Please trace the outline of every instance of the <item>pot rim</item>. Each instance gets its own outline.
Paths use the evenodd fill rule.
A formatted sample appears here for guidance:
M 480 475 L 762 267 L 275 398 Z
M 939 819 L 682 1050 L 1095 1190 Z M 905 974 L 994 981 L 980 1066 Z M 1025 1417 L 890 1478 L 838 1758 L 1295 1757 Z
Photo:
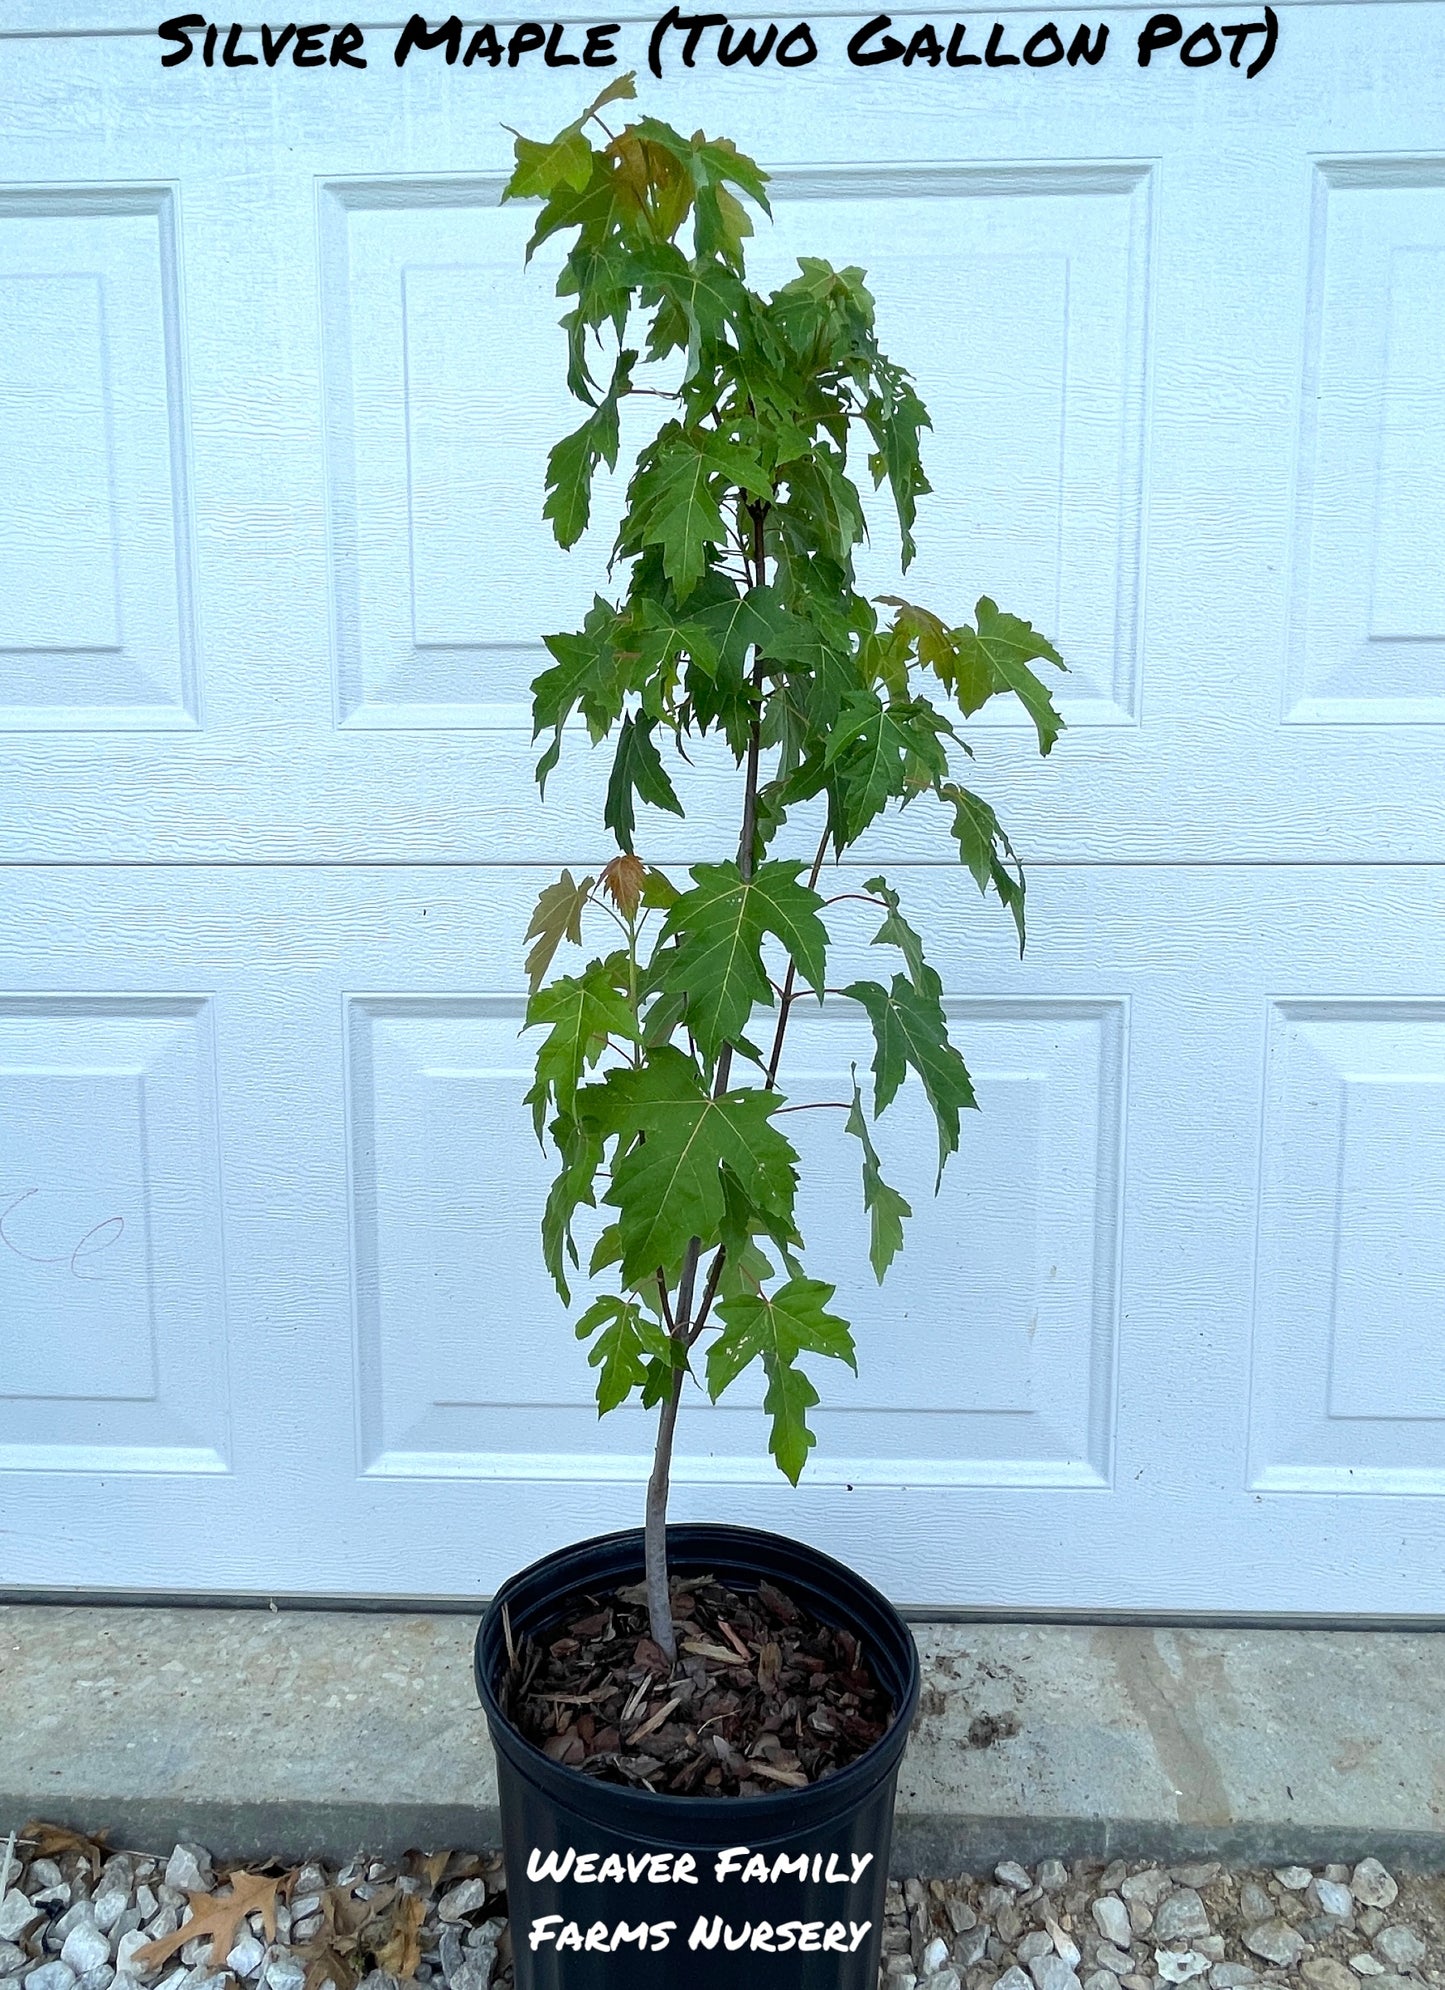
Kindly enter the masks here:
M 567 1808 L 601 1802 L 614 1816 L 634 1818 L 640 1828 L 661 1829 L 667 1821 L 715 1814 L 757 1832 L 786 1818 L 789 1828 L 851 1808 L 898 1768 L 917 1703 L 921 1683 L 917 1648 L 909 1627 L 881 1591 L 843 1563 L 804 1542 L 764 1530 L 722 1523 L 682 1523 L 667 1527 L 671 1558 L 685 1566 L 714 1559 L 707 1549 L 764 1561 L 756 1573 L 766 1579 L 770 1552 L 786 1562 L 803 1556 L 811 1565 L 813 1584 L 836 1619 L 865 1638 L 894 1680 L 892 1717 L 884 1734 L 844 1768 L 802 1789 L 784 1787 L 758 1796 L 704 1797 L 603 1782 L 556 1762 L 525 1737 L 502 1708 L 491 1679 L 503 1647 L 502 1610 L 524 1588 L 540 1586 L 550 1569 L 559 1568 L 554 1598 L 627 1579 L 629 1563 L 642 1571 L 643 1530 L 621 1529 L 549 1552 L 506 1580 L 487 1605 L 474 1639 L 474 1679 L 496 1749 L 508 1755 L 514 1767 Z M 599 1553 L 612 1562 L 627 1554 L 623 1567 L 603 1568 L 596 1581 L 571 1581 L 569 1565 Z M 878 1652 L 880 1628 L 892 1634 L 893 1654 Z M 799 1577 L 783 1567 L 777 1579 L 797 1585 Z

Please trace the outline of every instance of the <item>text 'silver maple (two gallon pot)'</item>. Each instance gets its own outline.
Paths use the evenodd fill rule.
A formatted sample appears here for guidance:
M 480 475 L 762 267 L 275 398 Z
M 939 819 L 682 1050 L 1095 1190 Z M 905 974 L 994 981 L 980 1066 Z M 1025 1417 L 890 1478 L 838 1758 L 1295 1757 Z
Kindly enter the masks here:
M 544 888 L 528 933 L 529 1025 L 543 1029 L 529 1104 L 559 1163 L 543 1215 L 543 1254 L 564 1303 L 581 1268 L 605 1288 L 580 1315 L 603 1413 L 636 1397 L 658 1417 L 644 1528 L 553 1555 L 504 1585 L 478 1632 L 477 1679 L 498 1752 L 517 1985 L 750 1982 L 759 1970 L 804 1988 L 875 1984 L 894 1784 L 918 1684 L 908 1630 L 878 1592 L 829 1558 L 778 1537 L 730 1527 L 666 1527 L 670 1458 L 683 1389 L 697 1381 L 714 1400 L 760 1362 L 771 1455 L 794 1484 L 807 1464 L 818 1392 L 803 1356 L 855 1363 L 854 1339 L 796 1224 L 799 1161 L 786 1116 L 809 1107 L 839 1111 L 857 1144 L 873 1267 L 880 1281 L 902 1243 L 910 1205 L 883 1177 L 871 1129 L 905 1083 L 919 1083 L 936 1119 L 940 1178 L 975 1092 L 947 1027 L 940 978 L 887 878 L 855 875 L 829 895 L 823 877 L 891 807 L 933 816 L 981 892 L 994 891 L 1024 936 L 1024 875 L 991 806 L 956 778 L 957 724 L 999 693 L 1021 701 L 1047 754 L 1062 725 L 1035 662 L 1064 667 L 1047 639 L 982 595 L 965 624 L 904 599 L 858 592 L 853 554 L 866 532 L 855 461 L 890 491 L 909 567 L 928 416 L 907 372 L 880 349 L 865 273 L 809 257 L 768 296 L 747 287 L 748 205 L 767 213 L 767 175 L 732 144 L 641 117 L 613 134 L 608 105 L 636 94 L 624 76 L 550 143 L 519 138 L 507 197 L 542 201 L 528 253 L 561 233 L 568 384 L 586 416 L 550 453 L 543 513 L 564 549 L 586 532 L 597 466 L 616 467 L 625 399 L 658 416 L 632 467 L 609 572 L 621 598 L 596 595 L 581 629 L 546 636 L 553 663 L 532 685 L 543 789 L 578 720 L 612 755 L 603 816 L 616 852 L 593 874 Z M 693 746 L 715 735 L 737 769 L 737 846 L 671 876 L 639 852 L 638 803 L 680 816 Z M 788 1025 L 798 1003 L 823 999 L 863 1010 L 876 1042 L 870 1070 L 842 1100 L 788 1095 Z M 830 981 L 834 923 L 872 917 L 877 977 Z

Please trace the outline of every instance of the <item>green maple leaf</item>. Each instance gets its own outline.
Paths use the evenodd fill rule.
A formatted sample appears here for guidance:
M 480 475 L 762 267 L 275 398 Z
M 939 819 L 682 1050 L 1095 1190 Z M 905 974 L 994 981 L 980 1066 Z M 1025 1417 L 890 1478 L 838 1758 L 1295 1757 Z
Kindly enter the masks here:
M 854 691 L 846 700 L 828 740 L 823 766 L 831 771 L 841 819 L 838 827 L 840 847 L 855 840 L 886 806 L 890 799 L 919 791 L 947 775 L 949 761 L 938 735 L 950 728 L 924 699 L 884 703 L 872 692 Z
M 640 1036 L 635 1010 L 610 979 L 607 963 L 595 962 L 582 976 L 563 976 L 532 993 L 527 1006 L 525 1027 L 549 1025 L 549 1033 L 537 1052 L 535 1081 L 526 1098 L 532 1106 L 539 1139 L 550 1103 L 563 1113 L 571 1112 L 582 1077 L 600 1058 L 611 1036 L 635 1044 Z
M 933 425 L 906 372 L 875 355 L 873 369 L 880 391 L 865 404 L 864 420 L 877 447 L 869 461 L 876 487 L 886 477 L 892 492 L 899 521 L 903 571 L 908 570 L 916 551 L 912 528 L 916 519 L 916 499 L 931 489 L 921 465 L 919 439 L 920 431 Z
M 655 1386 L 659 1365 L 668 1379 L 677 1358 L 685 1362 L 685 1352 L 672 1342 L 661 1326 L 644 1312 L 637 1302 L 606 1294 L 595 1301 L 582 1316 L 574 1330 L 578 1340 L 596 1337 L 589 1352 L 589 1365 L 600 1369 L 595 1391 L 600 1417 L 625 1402 L 635 1388 L 643 1390 L 643 1406 L 647 1408 L 650 1389 Z
M 708 549 L 725 543 L 726 531 L 720 505 L 719 478 L 703 449 L 675 439 L 659 448 L 652 463 L 637 473 L 628 491 L 629 509 L 620 540 L 624 552 L 655 544 L 661 549 L 664 571 L 683 600 L 701 578 L 708 562 Z
M 706 1057 L 713 1058 L 724 1042 L 736 1041 L 756 1003 L 772 1003 L 772 990 L 761 959 L 764 935 L 771 934 L 781 942 L 807 982 L 820 994 L 824 983 L 828 933 L 819 915 L 823 902 L 818 893 L 798 882 L 801 863 L 774 860 L 759 865 L 751 879 L 744 879 L 736 862 L 691 867 L 695 888 L 679 897 L 668 913 L 660 941 L 677 940 L 666 959 L 664 986 L 687 997 L 686 1023 Z
M 884 901 L 888 909 L 885 919 L 873 937 L 873 945 L 894 945 L 902 953 L 914 986 L 922 994 L 941 996 L 941 981 L 925 959 L 921 937 L 902 915 L 898 894 L 881 875 L 866 881 L 864 889 Z
M 961 858 L 984 894 L 991 884 L 1015 920 L 1022 955 L 1025 944 L 1025 880 L 1023 868 L 993 809 L 978 796 L 953 783 L 942 783 L 937 790 L 941 799 L 954 805 L 954 832 Z
M 796 1276 L 772 1293 L 740 1294 L 722 1301 L 717 1310 L 725 1325 L 708 1349 L 706 1369 L 709 1393 L 714 1401 L 756 1359 L 762 1359 L 767 1380 L 764 1408 L 771 1420 L 770 1450 L 783 1473 L 796 1485 L 816 1438 L 806 1423 L 806 1413 L 820 1401 L 815 1387 L 795 1362 L 801 1353 L 814 1353 L 842 1360 L 856 1372 L 856 1354 L 849 1323 L 825 1310 L 836 1288 L 819 1280 Z
M 525 962 L 530 992 L 535 993 L 564 938 L 574 944 L 581 944 L 581 915 L 596 880 L 590 876 L 577 883 L 565 868 L 559 880 L 543 889 L 538 898 L 534 914 L 524 937 L 537 942 L 527 954 Z
M 749 1202 L 780 1228 L 791 1232 L 796 1155 L 789 1141 L 769 1123 L 782 1101 L 779 1095 L 758 1089 L 735 1090 L 711 1097 L 691 1059 L 669 1044 L 654 1049 L 644 1065 L 610 1073 L 606 1082 L 608 1129 L 619 1136 L 619 1154 L 604 1200 L 618 1210 L 617 1233 L 622 1276 L 629 1285 L 639 1285 L 661 1267 L 669 1278 L 675 1276 L 694 1236 L 705 1250 L 718 1242 L 727 1207 L 721 1171 L 726 1164 Z
M 893 1258 L 902 1247 L 904 1239 L 903 1223 L 912 1215 L 911 1207 L 904 1197 L 885 1182 L 863 1109 L 855 1066 L 853 1076 L 853 1102 L 845 1125 L 847 1131 L 859 1140 L 863 1151 L 862 1176 L 864 1207 L 870 1218 L 870 1262 L 880 1285 Z
M 974 1108 L 977 1102 L 965 1064 L 949 1040 L 946 1021 L 936 987 L 921 991 L 904 975 L 895 975 L 888 990 L 873 981 L 856 981 L 842 991 L 867 1009 L 875 1034 L 874 1079 L 874 1116 L 881 1115 L 897 1092 L 910 1066 L 917 1072 L 935 1117 L 939 1141 L 939 1178 L 948 1156 L 958 1149 L 960 1108 Z M 926 972 L 935 985 L 938 979 L 930 968 Z
M 630 391 L 631 371 L 638 354 L 626 349 L 618 355 L 611 384 L 596 410 L 578 429 L 558 442 L 549 453 L 543 516 L 551 521 L 558 544 L 567 550 L 582 536 L 589 523 L 592 485 L 598 463 L 605 460 L 610 469 L 616 466 L 619 444 L 619 400 Z
M 1056 649 L 1026 621 L 1000 611 L 986 595 L 978 600 L 975 611 L 976 629 L 964 628 L 954 632 L 961 666 L 987 669 L 995 691 L 1013 691 L 1020 699 L 1036 726 L 1041 754 L 1047 755 L 1064 726 L 1044 682 L 1026 666 L 1034 659 L 1045 659 L 1060 669 L 1067 669 Z
M 603 1158 L 604 1138 L 596 1119 L 586 1112 L 555 1118 L 549 1130 L 560 1159 L 559 1170 L 549 1189 L 541 1225 L 544 1261 L 564 1304 L 571 1302 L 565 1263 L 580 1264 L 572 1224 L 580 1207 L 595 1207 L 595 1181 Z M 601 1086 L 584 1088 L 582 1095 L 601 1092 Z
M 503 199 L 539 196 L 545 199 L 562 187 L 577 193 L 587 186 L 593 172 L 594 152 L 582 132 L 582 119 L 567 127 L 551 141 L 537 142 L 514 133 L 516 166 L 504 192 Z
M 622 850 L 632 853 L 635 822 L 633 793 L 645 802 L 679 816 L 685 813 L 652 738 L 657 723 L 652 717 L 623 718 L 603 811 L 606 824 L 612 829 Z

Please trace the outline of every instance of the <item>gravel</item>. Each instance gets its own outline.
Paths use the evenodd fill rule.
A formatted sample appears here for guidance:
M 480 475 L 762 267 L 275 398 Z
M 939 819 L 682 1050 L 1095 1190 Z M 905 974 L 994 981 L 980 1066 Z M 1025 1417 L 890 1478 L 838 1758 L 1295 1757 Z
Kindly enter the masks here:
M 1210 1862 L 1049 1860 L 1032 1869 L 1007 1859 L 981 1875 L 917 1876 L 887 1887 L 883 1990 L 1161 1990 L 1184 1985 L 1213 1990 L 1445 1990 L 1445 1875 L 1393 1875 L 1379 1860 L 1243 1870 Z M 304 1990 L 308 1970 L 338 1941 L 336 1990 L 450 1990 L 510 1990 L 512 1975 L 500 1855 L 453 1852 L 389 1863 L 359 1856 L 340 1869 L 313 1860 L 296 1869 L 265 1868 L 279 1878 L 275 1940 L 255 1913 L 235 1932 L 224 1976 L 211 1969 L 209 1938 L 193 1939 L 149 1969 L 138 1958 L 147 1943 L 184 1927 L 192 1912 L 188 1895 L 228 1890 L 231 1876 L 194 1843 L 148 1854 L 51 1834 L 37 1846 L 20 1840 L 0 1904 L 0 1990 Z M 389 1941 L 392 1914 L 409 1893 L 424 1900 L 418 1953 L 408 1959 Z

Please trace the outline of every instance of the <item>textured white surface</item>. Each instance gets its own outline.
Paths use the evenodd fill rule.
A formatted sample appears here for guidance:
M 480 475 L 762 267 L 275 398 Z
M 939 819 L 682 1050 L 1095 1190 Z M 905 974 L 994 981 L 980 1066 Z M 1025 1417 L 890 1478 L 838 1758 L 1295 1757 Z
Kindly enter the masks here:
M 1099 70 L 849 70 L 830 16 L 818 65 L 789 75 L 702 69 L 646 91 L 645 109 L 730 132 L 777 170 L 777 226 L 757 244 L 764 274 L 810 246 L 874 269 L 884 333 L 936 409 L 918 586 L 964 612 L 982 587 L 1060 635 L 1070 733 L 1041 766 L 1016 715 L 980 726 L 977 777 L 1031 862 L 1029 955 L 907 817 L 876 842 L 938 958 L 983 1105 L 935 1206 L 925 1129 L 902 1103 L 884 1128 L 915 1217 L 915 1247 L 880 1294 L 862 1264 L 856 1167 L 813 1122 L 812 1266 L 837 1279 L 860 1325 L 861 1379 L 829 1390 L 817 1461 L 796 1496 L 769 1473 L 752 1404 L 685 1415 L 675 1510 L 780 1525 L 839 1551 L 910 1603 L 1405 1614 L 1445 1610 L 1445 1402 L 1438 1387 L 1445 1166 L 1445 847 L 1438 538 L 1445 212 L 1438 6 L 1289 6 L 1263 75 L 1134 63 L 1130 13 Z M 0 942 L 0 1584 L 471 1595 L 554 1543 L 637 1518 L 646 1430 L 588 1409 L 586 1369 L 536 1260 L 542 1171 L 522 1106 L 520 940 L 540 883 L 596 856 L 602 767 L 571 751 L 539 809 L 522 703 L 541 633 L 572 613 L 603 565 L 599 544 L 557 557 L 538 520 L 542 448 L 564 415 L 547 267 L 517 268 L 521 220 L 495 206 L 512 124 L 549 127 L 579 100 L 572 73 L 394 66 L 378 31 L 367 72 L 164 70 L 149 32 L 0 38 L 0 421 L 11 450 L 0 498 L 0 855 L 10 861 Z M 644 826 L 647 855 L 682 862 L 732 837 L 730 784 L 704 759 L 693 820 Z M 798 1058 L 829 1088 L 866 1047 L 832 1011 L 799 1013 Z M 840 964 L 867 936 L 840 918 Z M 120 0 L 89 25 L 135 27 Z

